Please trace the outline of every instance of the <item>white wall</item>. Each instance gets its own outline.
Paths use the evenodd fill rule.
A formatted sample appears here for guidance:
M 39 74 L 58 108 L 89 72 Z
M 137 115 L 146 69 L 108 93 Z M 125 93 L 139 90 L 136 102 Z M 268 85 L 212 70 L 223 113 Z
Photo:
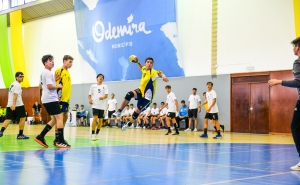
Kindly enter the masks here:
M 292 47 L 289 43 L 295 36 L 293 8 L 293 0 L 219 0 L 218 31 L 218 63 L 217 74 L 226 74 L 249 71 L 245 68 L 252 65 L 256 71 L 291 69 L 294 58 L 292 51 Z M 46 54 L 52 54 L 55 58 L 55 69 L 62 65 L 62 59 L 63 55 L 68 54 L 75 58 L 73 66 L 70 70 L 73 84 L 81 84 L 88 73 L 89 74 L 96 75 L 93 70 L 81 57 L 77 49 L 77 42 L 74 12 L 71 12 L 42 19 L 24 24 L 24 38 L 25 58 L 27 65 L 28 77 L 30 78 L 31 86 L 37 86 L 40 72 L 43 68 L 41 61 L 41 57 Z M 180 46 L 180 52 L 184 62 L 184 70 L 187 76 L 210 75 L 211 49 L 211 0 L 177 0 L 178 35 Z M 0 80 L 0 88 L 4 87 L 2 78 Z
M 291 69 L 296 56 L 293 56 L 291 41 L 295 38 L 293 7 L 293 0 L 227 0 L 225 1 L 219 0 L 218 49 L 218 74 L 225 74 L 237 72 L 245 72 L 247 66 L 253 66 L 255 71 Z
M 48 54 L 52 54 L 54 57 L 55 65 L 54 69 L 62 66 L 62 60 L 63 56 L 67 54 L 72 56 L 75 59 L 72 67 L 70 71 L 72 78 L 73 83 L 78 84 L 82 83 L 82 74 L 80 64 L 81 60 L 79 54 L 77 46 L 77 41 L 75 21 L 74 12 L 70 12 L 47 18 L 42 19 L 24 24 L 24 39 L 25 57 L 26 63 L 30 63 L 27 70 L 30 78 L 31 86 L 38 86 L 39 83 L 40 73 L 44 67 L 41 61 L 42 56 Z

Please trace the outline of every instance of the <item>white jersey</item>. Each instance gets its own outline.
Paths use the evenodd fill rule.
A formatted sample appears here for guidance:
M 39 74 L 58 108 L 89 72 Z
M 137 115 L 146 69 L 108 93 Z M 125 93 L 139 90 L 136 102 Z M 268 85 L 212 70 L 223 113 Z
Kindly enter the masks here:
M 91 99 L 93 100 L 92 108 L 103 110 L 105 110 L 105 100 L 99 100 L 99 98 L 104 96 L 107 95 L 108 95 L 108 89 L 107 85 L 103 84 L 100 85 L 94 84 L 92 85 L 91 86 L 89 91 L 89 95 L 91 95 Z
M 171 92 L 167 95 L 167 99 L 166 102 L 168 105 L 168 112 L 176 112 L 176 108 L 175 99 L 177 99 L 174 93 L 172 92 Z
M 40 83 L 42 87 L 42 95 L 41 99 L 42 103 L 46 103 L 55 102 L 59 101 L 57 91 L 57 89 L 53 89 L 49 90 L 47 86 L 47 85 L 52 84 L 54 86 L 56 86 L 55 80 L 53 75 L 50 70 L 49 70 L 45 68 L 42 72 L 40 78 Z
M 125 109 L 122 114 L 124 116 L 125 114 L 125 116 L 129 115 L 129 108 L 128 110 L 126 109 Z
M 211 92 L 206 92 L 207 102 L 209 108 L 212 104 L 213 102 L 213 100 L 217 98 L 217 95 L 215 91 L 213 90 L 209 91 Z M 213 107 L 212 107 L 210 112 L 208 113 L 218 113 L 218 109 L 217 102 L 216 102 Z
M 134 107 L 133 109 L 129 109 L 129 114 L 132 116 L 135 110 Z
M 15 81 L 16 82 L 13 82 L 10 86 L 8 93 L 8 100 L 7 107 L 11 107 L 13 104 L 13 100 L 14 94 L 17 94 L 16 105 L 14 106 L 18 107 L 24 105 L 22 99 L 22 91 L 21 86 L 19 82 Z
M 159 108 L 154 108 L 156 109 L 152 108 L 151 109 L 151 114 L 154 115 L 159 115 Z
M 168 110 L 166 107 L 162 109 L 160 113 L 160 115 L 164 115 L 167 114 Z
M 149 115 L 151 110 L 150 111 L 150 107 L 147 107 L 143 112 L 144 115 L 148 116 Z
M 188 99 L 189 103 L 189 109 L 197 109 L 198 107 L 198 103 L 201 102 L 200 96 L 198 95 L 193 95 L 193 94 L 189 96 L 189 101 Z
M 108 111 L 112 111 L 116 110 L 116 108 L 117 100 L 115 99 L 109 99 L 107 103 L 109 106 L 108 107 Z

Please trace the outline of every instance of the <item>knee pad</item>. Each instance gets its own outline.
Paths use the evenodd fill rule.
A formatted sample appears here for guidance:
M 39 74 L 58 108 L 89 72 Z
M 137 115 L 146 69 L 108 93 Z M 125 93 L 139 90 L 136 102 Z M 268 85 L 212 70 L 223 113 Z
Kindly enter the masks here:
M 134 111 L 133 115 L 132 113 L 132 117 L 135 121 L 139 115 L 139 114 Z
M 131 91 L 127 93 L 125 97 L 126 100 L 129 101 L 130 101 L 133 96 L 134 98 L 134 93 Z

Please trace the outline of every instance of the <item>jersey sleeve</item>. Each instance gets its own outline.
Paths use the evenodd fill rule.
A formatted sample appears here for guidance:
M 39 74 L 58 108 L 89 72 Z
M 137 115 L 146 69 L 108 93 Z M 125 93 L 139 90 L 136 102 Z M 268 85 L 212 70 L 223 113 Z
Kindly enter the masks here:
M 108 90 L 108 86 L 106 84 L 104 87 L 104 94 L 108 94 L 109 93 Z
M 201 102 L 201 98 L 198 94 L 198 102 Z
M 51 84 L 53 85 L 54 84 L 53 77 L 52 73 L 50 72 L 49 72 L 45 74 L 45 79 L 46 85 Z
M 217 95 L 215 91 L 213 91 L 212 96 L 213 99 L 217 98 Z
M 172 92 L 171 96 L 172 100 L 173 100 L 177 99 L 174 93 Z
M 22 91 L 21 86 L 19 85 L 15 85 L 15 88 L 14 86 L 13 91 L 14 95 L 15 93 L 18 94 Z
M 58 80 L 56 80 L 56 84 L 60 84 L 59 83 L 61 79 L 61 72 L 59 67 L 55 72 L 54 74 L 55 76 L 59 76 Z

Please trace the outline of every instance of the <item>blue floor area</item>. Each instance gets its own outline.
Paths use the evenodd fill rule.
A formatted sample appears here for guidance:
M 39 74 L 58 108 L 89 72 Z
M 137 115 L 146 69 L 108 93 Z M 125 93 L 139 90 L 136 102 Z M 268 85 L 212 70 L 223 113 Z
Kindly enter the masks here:
M 201 184 L 253 184 L 257 185 L 264 184 L 278 184 L 291 185 L 300 184 L 300 172 L 292 172 L 288 169 L 299 162 L 294 145 L 247 144 L 210 144 L 203 143 L 199 144 L 166 144 L 94 147 L 63 149 L 49 149 L 33 151 L 0 152 L 0 185 L 15 185 L 19 184 L 38 185 L 89 184 L 107 184 L 138 185 L 143 184 L 148 185 L 157 185 L 164 184 L 168 185 Z

